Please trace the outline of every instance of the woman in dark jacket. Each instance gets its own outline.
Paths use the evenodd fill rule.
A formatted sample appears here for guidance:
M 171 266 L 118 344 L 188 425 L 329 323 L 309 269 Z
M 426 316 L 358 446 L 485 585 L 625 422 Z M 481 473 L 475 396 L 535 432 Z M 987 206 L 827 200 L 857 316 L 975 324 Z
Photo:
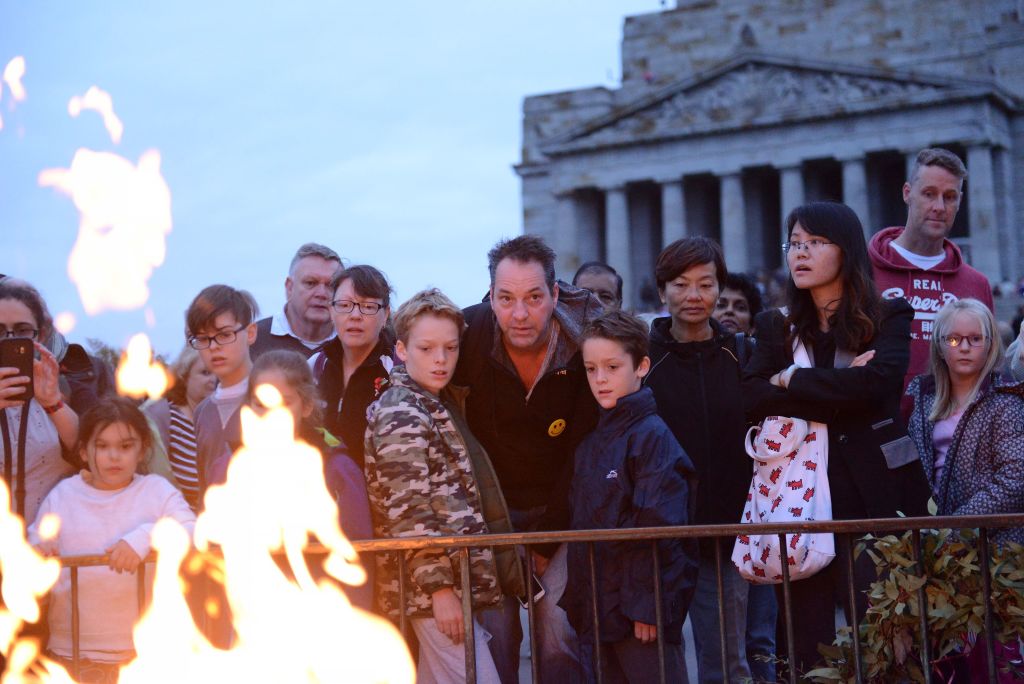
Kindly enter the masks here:
M 744 400 L 749 419 L 757 422 L 768 416 L 787 416 L 825 423 L 828 428 L 828 476 L 834 520 L 923 515 L 929 493 L 920 460 L 899 415 L 899 403 L 903 376 L 908 365 L 912 307 L 903 299 L 883 301 L 876 294 L 860 221 L 851 209 L 839 203 L 817 202 L 796 208 L 787 219 L 789 240 L 784 247 L 791 276 L 787 286 L 787 309 L 764 312 L 757 317 L 758 343 L 743 380 Z M 837 558 L 817 575 L 791 584 L 797 666 L 801 672 L 812 668 L 818 660 L 817 643 L 831 643 L 835 635 L 835 596 L 846 595 L 844 546 L 837 544 Z M 875 574 L 865 554 L 855 569 L 854 585 L 865 590 Z M 799 337 L 815 367 L 799 369 L 793 362 L 794 342 Z
M 331 304 L 337 336 L 325 345 L 310 361 L 324 405 L 324 427 L 344 444 L 349 455 L 359 467 L 363 467 L 364 443 L 368 407 L 387 387 L 389 374 L 394 364 L 394 336 L 389 324 L 391 287 L 383 274 L 371 265 L 355 265 L 337 272 L 331 281 L 332 299 Z
M 748 428 L 743 409 L 740 387 L 742 364 L 749 355 L 748 340 L 741 342 L 738 335 L 724 330 L 712 316 L 727 275 L 722 249 L 711 239 L 691 236 L 668 245 L 658 258 L 655 273 L 659 293 L 671 316 L 653 320 L 650 336 L 651 369 L 643 383 L 653 391 L 659 414 L 695 465 L 697 482 L 693 521 L 697 524 L 736 524 L 740 521 L 751 476 L 751 465 L 742 441 Z M 701 545 L 697 586 L 689 612 L 694 628 L 698 666 L 698 682 L 716 682 L 724 680 L 721 653 L 716 568 L 713 541 L 705 540 Z M 728 663 L 731 682 L 751 678 L 745 654 L 745 634 L 748 586 L 728 559 L 732 539 L 721 543 Z

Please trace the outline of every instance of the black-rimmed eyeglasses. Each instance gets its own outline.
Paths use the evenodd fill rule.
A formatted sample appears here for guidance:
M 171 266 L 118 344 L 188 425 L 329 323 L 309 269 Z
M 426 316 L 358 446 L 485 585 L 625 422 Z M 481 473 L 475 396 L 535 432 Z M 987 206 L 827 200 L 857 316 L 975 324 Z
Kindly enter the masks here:
M 944 345 L 954 349 L 964 345 L 970 348 L 983 346 L 988 342 L 988 337 L 983 335 L 948 335 L 940 338 Z
M 343 314 L 351 313 L 357 306 L 361 314 L 366 315 L 375 315 L 383 308 L 382 304 L 375 302 L 355 302 L 348 300 L 335 300 L 331 302 L 331 307 L 335 312 Z
M 209 348 L 214 340 L 220 346 L 224 346 L 230 344 L 235 341 L 238 332 L 243 330 L 248 326 L 241 326 L 236 329 L 221 331 L 212 336 L 202 335 L 194 335 L 188 338 L 188 343 L 193 349 L 200 350 Z
M 34 339 L 38 336 L 39 330 L 26 325 L 22 326 L 18 325 L 11 329 L 6 328 L 6 326 L 0 325 L 0 339 L 14 338 L 27 339 Z
M 790 241 L 782 244 L 783 252 L 788 254 L 791 250 L 816 252 L 824 246 L 836 244 L 828 241 L 817 239 L 812 239 L 805 241 Z

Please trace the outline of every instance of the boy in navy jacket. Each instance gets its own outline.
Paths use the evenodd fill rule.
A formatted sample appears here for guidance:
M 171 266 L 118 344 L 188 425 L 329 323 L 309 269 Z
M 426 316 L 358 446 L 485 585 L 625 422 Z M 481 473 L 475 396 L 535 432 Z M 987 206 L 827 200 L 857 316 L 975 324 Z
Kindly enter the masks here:
M 589 385 L 602 410 L 598 425 L 576 448 L 570 499 L 573 529 L 601 529 L 683 525 L 688 523 L 690 490 L 695 471 L 688 456 L 658 414 L 651 389 L 642 388 L 642 380 L 650 368 L 647 326 L 632 314 L 616 311 L 605 314 L 588 325 L 581 335 L 581 349 Z M 581 647 L 589 652 L 600 641 L 600 663 L 604 681 L 650 682 L 658 679 L 659 670 L 652 542 L 600 542 L 594 545 L 599 625 L 593 625 L 591 573 L 586 544 L 570 545 L 567 589 L 561 602 L 579 635 Z M 696 583 L 696 546 L 677 538 L 658 541 L 666 679 L 674 682 L 687 681 L 680 630 Z M 593 653 L 589 653 L 585 666 L 594 666 Z

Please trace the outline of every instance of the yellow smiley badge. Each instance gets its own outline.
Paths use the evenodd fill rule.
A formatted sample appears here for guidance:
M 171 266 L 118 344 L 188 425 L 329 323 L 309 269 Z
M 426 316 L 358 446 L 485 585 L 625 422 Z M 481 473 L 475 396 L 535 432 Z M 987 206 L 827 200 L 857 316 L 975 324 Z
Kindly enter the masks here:
M 551 423 L 548 429 L 548 433 L 550 437 L 556 437 L 560 435 L 565 430 L 566 426 L 566 421 L 563 419 L 557 419 Z

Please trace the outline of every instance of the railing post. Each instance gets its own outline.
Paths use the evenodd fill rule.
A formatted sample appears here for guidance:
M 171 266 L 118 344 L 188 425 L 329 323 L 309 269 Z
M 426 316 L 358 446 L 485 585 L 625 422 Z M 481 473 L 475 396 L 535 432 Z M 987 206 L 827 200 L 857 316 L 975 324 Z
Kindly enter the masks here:
M 922 668 L 925 684 L 931 684 L 932 678 L 932 668 L 930 650 L 930 637 L 928 627 L 928 602 L 924 583 L 918 590 L 919 615 L 921 635 L 921 646 Z M 921 530 L 912 530 L 912 536 L 913 552 L 920 571 L 920 577 L 926 579 L 928 575 L 927 568 L 927 561 L 922 555 Z
M 659 664 L 659 684 L 666 684 L 665 637 L 664 631 L 661 576 L 660 571 L 660 555 L 658 545 L 658 540 L 652 540 L 653 578 L 654 597 L 655 605 L 656 635 Z
M 397 556 L 397 560 L 399 581 L 399 629 L 403 639 L 408 639 L 408 620 L 406 610 L 406 598 L 407 600 L 405 577 L 406 579 L 406 552 L 400 550 L 395 552 Z M 373 558 L 376 560 L 376 553 Z
M 597 575 L 594 542 L 588 542 L 587 545 L 591 584 L 591 603 L 593 623 L 594 641 L 594 673 L 597 684 L 602 684 L 603 679 L 603 675 L 601 667 L 601 651 L 599 606 L 597 590 Z
M 791 684 L 797 684 L 797 675 L 795 651 L 795 639 L 792 621 L 792 602 L 788 562 L 787 542 L 785 533 L 778 533 L 783 581 L 783 604 L 786 627 L 787 647 L 789 661 L 788 666 L 789 680 Z
M 459 552 L 461 575 L 462 599 L 462 606 L 465 635 L 464 639 L 466 680 L 467 684 L 475 684 L 476 677 L 475 631 L 474 626 L 472 604 L 472 590 L 470 578 L 470 562 L 469 547 L 460 547 Z
M 726 633 L 726 616 L 724 596 L 724 584 L 721 559 L 721 541 L 719 537 L 714 537 L 714 544 L 715 565 L 716 573 L 716 585 L 718 605 L 720 652 L 724 684 L 730 684 L 730 670 L 728 658 L 728 645 Z
M 71 593 L 71 618 L 72 640 L 72 677 L 77 681 L 80 675 L 80 627 L 79 604 L 78 567 L 73 565 L 70 569 Z
M 138 612 L 140 620 L 145 610 L 146 602 L 146 569 L 144 561 L 139 564 L 137 572 L 137 590 Z
M 843 534 L 841 536 L 846 558 L 846 566 L 849 613 L 852 617 L 852 631 L 855 681 L 859 684 L 863 683 L 861 648 L 859 629 L 859 620 L 856 605 L 856 592 L 854 582 L 854 564 L 852 538 L 852 534 Z
M 531 683 L 539 684 L 540 680 L 539 673 L 539 658 L 538 643 L 536 635 L 535 604 L 533 586 L 533 577 L 535 573 L 532 551 L 529 546 L 524 546 L 526 561 L 527 576 L 525 580 L 525 588 L 527 600 L 527 609 L 531 663 Z
M 979 567 L 981 573 L 985 631 L 985 647 L 987 659 L 987 672 L 989 684 L 997 684 L 994 642 L 995 638 L 991 601 L 991 578 L 989 566 L 989 548 L 987 528 L 981 527 L 979 531 Z

